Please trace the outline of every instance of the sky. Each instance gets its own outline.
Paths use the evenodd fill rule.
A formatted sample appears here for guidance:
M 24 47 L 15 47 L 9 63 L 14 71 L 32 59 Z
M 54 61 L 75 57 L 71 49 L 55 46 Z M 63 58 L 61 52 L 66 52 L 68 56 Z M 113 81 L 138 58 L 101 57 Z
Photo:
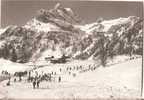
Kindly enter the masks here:
M 141 17 L 142 19 L 143 15 L 143 3 L 141 2 L 128 2 L 116 1 L 118 2 L 112 1 L 67 1 L 63 0 L 59 1 L 53 0 L 55 1 L 45 0 L 2 0 L 1 5 L 1 10 L 2 8 L 1 15 L 1 21 L 2 27 L 5 27 L 9 25 L 24 25 L 24 24 L 35 16 L 37 11 L 42 8 L 45 9 L 51 9 L 57 4 L 55 3 L 60 3 L 65 7 L 71 8 L 74 12 L 80 16 L 85 23 L 85 24 L 88 23 L 94 22 L 98 19 L 97 18 L 101 17 L 107 20 L 121 17 L 136 16 Z

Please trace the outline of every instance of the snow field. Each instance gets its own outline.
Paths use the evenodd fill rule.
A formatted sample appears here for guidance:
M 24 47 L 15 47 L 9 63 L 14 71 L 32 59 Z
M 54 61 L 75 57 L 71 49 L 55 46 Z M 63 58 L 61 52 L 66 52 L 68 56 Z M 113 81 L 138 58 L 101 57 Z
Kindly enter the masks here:
M 55 71 L 58 73 L 60 67 L 62 70 L 62 72 L 58 74 L 60 75 L 61 73 L 62 77 L 62 82 L 48 82 L 44 81 L 40 83 L 40 88 L 38 89 L 32 89 L 32 83 L 28 83 L 24 81 L 20 83 L 21 82 L 13 83 L 12 81 L 12 85 L 8 87 L 4 86 L 6 81 L 1 82 L 0 86 L 0 90 L 7 91 L 7 97 L 9 98 L 13 98 L 17 99 L 19 98 L 28 99 L 26 98 L 32 99 L 36 98 L 40 99 L 45 98 L 51 98 L 56 99 L 60 98 L 64 99 L 69 98 L 92 98 L 122 98 L 138 98 L 140 97 L 141 89 L 141 68 L 142 60 L 143 59 L 139 58 L 137 59 L 129 60 L 122 63 L 112 65 L 108 67 L 103 67 L 101 66 L 92 71 L 90 69 L 86 72 L 80 73 L 76 73 L 76 76 L 74 77 L 65 72 L 64 68 L 67 66 L 84 64 L 87 69 L 86 64 L 92 64 L 92 61 L 81 61 L 83 62 L 78 61 L 74 61 L 73 64 L 69 63 L 65 64 L 57 64 L 52 66 L 52 67 L 48 66 L 42 67 L 35 70 L 39 72 L 44 71 L 47 73 L 49 71 Z M 70 72 L 74 73 L 74 70 Z M 22 91 L 24 92 L 19 92 Z

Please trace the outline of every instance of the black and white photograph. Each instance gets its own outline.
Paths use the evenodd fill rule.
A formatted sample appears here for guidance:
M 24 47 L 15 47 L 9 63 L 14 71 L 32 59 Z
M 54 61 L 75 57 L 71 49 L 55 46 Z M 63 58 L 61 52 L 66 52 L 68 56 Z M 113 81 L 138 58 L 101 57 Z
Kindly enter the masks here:
M 103 100 L 131 99 L 138 100 L 144 97 L 143 89 L 144 85 L 143 80 L 143 39 L 144 28 L 143 1 L 138 0 L 126 1 L 122 0 L 114 1 L 81 0 L 1 0 L 0 3 L 0 72 L 0 100 L 47 100 L 51 99 L 64 100 L 94 99 Z

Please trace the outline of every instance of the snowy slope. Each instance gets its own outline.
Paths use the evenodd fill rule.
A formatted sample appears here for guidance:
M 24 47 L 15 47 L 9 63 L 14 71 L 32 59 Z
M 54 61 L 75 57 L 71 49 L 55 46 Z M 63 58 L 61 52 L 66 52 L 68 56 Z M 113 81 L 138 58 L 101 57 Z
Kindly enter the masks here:
M 20 82 L 15 83 L 11 83 L 12 85 L 8 87 L 4 86 L 6 81 L 5 81 L 0 84 L 0 89 L 6 94 L 3 96 L 7 96 L 8 98 L 23 99 L 34 99 L 53 98 L 57 99 L 76 98 L 90 98 L 88 99 L 97 98 L 138 98 L 140 97 L 141 79 L 141 69 L 142 59 L 140 58 L 114 65 L 104 68 L 105 67 L 100 67 L 93 71 L 90 71 L 76 75 L 76 77 L 72 77 L 65 73 L 65 77 L 68 77 L 67 80 L 63 81 L 60 83 L 54 82 L 50 83 L 48 82 L 44 82 L 40 83 L 40 89 L 37 89 L 33 90 L 32 87 L 31 83 L 27 83 L 23 82 L 19 83 Z M 22 91 L 24 92 L 19 92 Z
M 2 59 L 0 59 L 0 75 L 2 71 L 7 71 L 11 74 L 15 74 L 13 73 L 20 71 L 30 70 L 31 68 L 29 66 L 22 64 L 12 62 L 8 60 Z

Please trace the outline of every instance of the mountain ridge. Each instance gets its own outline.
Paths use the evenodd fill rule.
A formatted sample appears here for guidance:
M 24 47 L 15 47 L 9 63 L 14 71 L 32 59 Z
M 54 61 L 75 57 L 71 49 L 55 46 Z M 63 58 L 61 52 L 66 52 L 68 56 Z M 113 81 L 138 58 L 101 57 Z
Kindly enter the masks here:
M 91 24 L 83 25 L 80 24 L 80 20 L 72 10 L 71 8 L 64 8 L 61 4 L 57 4 L 53 9 L 47 10 L 43 9 L 39 11 L 38 15 L 32 19 L 22 26 L 10 26 L 5 29 L 1 30 L 0 38 L 0 42 L 3 46 L 0 47 L 0 57 L 11 60 L 15 62 L 25 63 L 31 61 L 29 60 L 34 60 L 43 59 L 48 56 L 53 56 L 57 57 L 56 53 L 60 56 L 67 55 L 74 59 L 88 59 L 92 57 L 92 59 L 98 58 L 105 61 L 106 57 L 104 56 L 110 57 L 116 55 L 123 54 L 127 54 L 131 55 L 136 54 L 142 54 L 142 26 L 141 22 L 135 25 L 141 18 L 135 16 L 131 16 L 127 18 L 121 18 L 110 20 L 105 20 L 101 19 Z M 125 51 L 130 50 L 127 52 Z

